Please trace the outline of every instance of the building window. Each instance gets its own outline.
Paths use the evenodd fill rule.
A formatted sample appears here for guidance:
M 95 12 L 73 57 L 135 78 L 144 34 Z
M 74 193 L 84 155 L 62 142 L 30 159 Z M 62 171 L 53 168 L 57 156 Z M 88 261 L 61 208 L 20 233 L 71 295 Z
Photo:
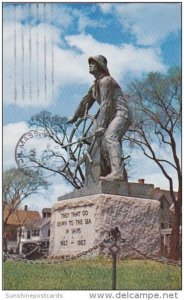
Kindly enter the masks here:
M 161 222 L 161 229 L 164 229 L 164 222 Z
M 40 232 L 40 230 L 33 230 L 32 232 L 32 236 L 39 236 Z
M 27 232 L 27 239 L 31 239 L 31 231 L 29 229 Z
M 22 229 L 21 238 L 23 238 L 24 240 L 25 234 L 24 236 L 25 231 L 23 230 Z
M 50 236 L 50 229 L 48 229 L 48 236 Z

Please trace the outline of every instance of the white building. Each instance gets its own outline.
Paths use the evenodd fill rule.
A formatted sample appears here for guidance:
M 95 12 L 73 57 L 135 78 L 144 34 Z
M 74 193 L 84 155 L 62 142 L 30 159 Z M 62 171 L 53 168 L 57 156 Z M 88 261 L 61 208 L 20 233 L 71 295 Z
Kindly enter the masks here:
M 34 243 L 40 242 L 40 241 L 44 242 L 48 242 L 50 238 L 50 223 L 51 209 L 42 209 L 42 218 L 29 221 L 24 224 L 24 225 L 17 229 L 17 243 L 19 247 L 19 252 L 21 255 L 22 251 L 22 248 L 24 244 L 29 242 Z

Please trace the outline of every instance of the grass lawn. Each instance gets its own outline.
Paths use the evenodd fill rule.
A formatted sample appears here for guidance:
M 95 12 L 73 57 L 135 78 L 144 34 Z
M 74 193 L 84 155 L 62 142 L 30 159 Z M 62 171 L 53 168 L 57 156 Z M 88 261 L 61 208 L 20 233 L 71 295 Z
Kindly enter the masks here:
M 4 263 L 4 268 L 3 272 L 4 277 L 3 282 L 4 285 L 3 290 L 110 290 L 112 285 L 111 278 L 111 270 L 112 261 L 104 258 L 93 258 L 95 259 L 78 260 L 49 265 L 36 263 L 32 264 L 28 263 L 8 261 Z M 162 264 L 153 261 L 131 260 L 117 261 L 117 290 L 177 290 L 181 289 L 181 267 Z

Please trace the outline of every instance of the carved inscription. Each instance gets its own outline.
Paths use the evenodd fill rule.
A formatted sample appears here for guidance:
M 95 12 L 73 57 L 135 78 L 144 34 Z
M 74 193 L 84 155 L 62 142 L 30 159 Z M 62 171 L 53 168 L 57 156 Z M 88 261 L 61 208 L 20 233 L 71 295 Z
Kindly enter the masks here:
M 57 246 L 57 248 L 62 249 L 63 253 L 67 253 L 80 252 L 89 248 L 93 246 L 94 230 L 94 206 L 88 205 L 90 206 L 84 206 L 80 207 L 80 206 L 72 208 L 67 208 L 57 211 L 56 226 Z

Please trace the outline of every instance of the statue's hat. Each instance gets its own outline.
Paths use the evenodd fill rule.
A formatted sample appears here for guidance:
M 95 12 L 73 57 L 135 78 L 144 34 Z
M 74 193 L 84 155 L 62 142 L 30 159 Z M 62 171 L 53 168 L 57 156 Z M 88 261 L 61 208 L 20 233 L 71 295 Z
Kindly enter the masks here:
M 107 67 L 107 60 L 103 55 L 99 55 L 97 56 L 90 56 L 88 59 L 89 64 L 91 60 L 92 61 L 94 61 L 109 75 L 110 75 L 109 71 Z

